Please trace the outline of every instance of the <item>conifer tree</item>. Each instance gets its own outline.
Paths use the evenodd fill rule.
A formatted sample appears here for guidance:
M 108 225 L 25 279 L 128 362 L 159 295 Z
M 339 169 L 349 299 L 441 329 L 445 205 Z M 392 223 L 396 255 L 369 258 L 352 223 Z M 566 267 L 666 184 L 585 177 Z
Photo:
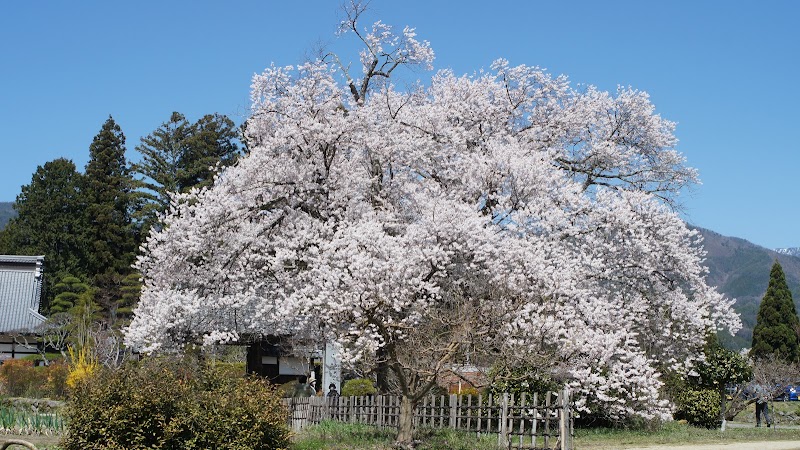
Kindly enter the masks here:
M 183 115 L 177 112 L 173 112 L 170 120 L 142 139 L 140 145 L 135 148 L 142 156 L 141 162 L 132 165 L 132 172 L 142 177 L 137 180 L 139 206 L 136 219 L 140 221 L 143 235 L 147 235 L 151 227 L 159 225 L 159 215 L 167 211 L 175 193 L 185 193 L 196 187 L 206 187 L 212 183 L 217 167 L 221 168 L 234 164 L 240 153 L 238 142 L 239 131 L 228 117 L 218 114 L 206 115 L 193 124 L 189 123 Z
M 172 199 L 172 193 L 180 192 L 179 179 L 185 177 L 182 165 L 183 156 L 186 152 L 187 140 L 190 134 L 191 126 L 182 114 L 174 111 L 169 121 L 164 123 L 149 135 L 142 138 L 136 149 L 142 156 L 140 161 L 132 166 L 132 172 L 143 177 L 136 181 L 138 189 L 137 193 L 140 204 L 135 214 L 141 223 L 143 235 L 147 234 L 152 226 L 158 222 L 158 215 L 167 210 Z
M 187 150 L 182 160 L 184 171 L 180 180 L 180 191 L 185 192 L 195 187 L 205 187 L 211 185 L 218 165 L 222 167 L 229 166 L 235 163 L 240 154 L 238 143 L 239 131 L 231 119 L 226 116 L 218 114 L 207 114 L 192 125 Z
M 54 299 L 50 306 L 50 314 L 64 313 L 68 312 L 79 303 L 79 299 L 82 294 L 91 288 L 78 278 L 69 274 L 67 274 L 58 281 L 52 289 L 55 295 Z
M 42 305 L 44 312 L 56 293 L 47 287 L 68 273 L 84 275 L 87 257 L 84 236 L 86 225 L 84 212 L 86 205 L 86 200 L 81 189 L 83 178 L 71 160 L 60 158 L 39 166 L 33 175 L 30 184 L 22 187 L 14 206 L 19 215 L 12 219 L 2 233 L 3 237 L 0 241 L 0 253 L 24 255 L 45 255 L 45 277 L 47 281 Z
M 96 299 L 108 319 L 112 320 L 118 302 L 122 299 L 121 280 L 130 272 L 136 246 L 136 239 L 132 225 L 131 216 L 133 180 L 128 169 L 125 156 L 125 138 L 119 126 L 110 116 L 90 145 L 90 159 L 85 170 L 87 206 L 86 213 L 88 224 L 87 233 L 90 249 L 87 267 L 93 285 L 97 288 Z
M 757 321 L 753 331 L 752 347 L 750 352 L 751 356 L 758 358 L 774 355 L 782 359 L 793 362 L 798 360 L 800 356 L 800 346 L 798 340 L 798 332 L 800 325 L 795 306 L 781 266 L 776 260 L 772 267 L 768 287 L 760 305 L 757 317 Z

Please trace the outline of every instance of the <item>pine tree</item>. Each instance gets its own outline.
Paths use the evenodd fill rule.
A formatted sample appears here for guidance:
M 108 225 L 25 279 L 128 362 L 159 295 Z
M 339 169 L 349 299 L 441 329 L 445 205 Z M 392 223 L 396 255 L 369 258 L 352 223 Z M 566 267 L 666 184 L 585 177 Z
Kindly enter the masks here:
M 138 302 L 142 287 L 141 274 L 137 272 L 130 272 L 122 281 L 122 285 L 121 289 L 122 295 L 117 314 L 119 318 L 127 320 L 132 316 L 134 308 Z
M 211 185 L 218 165 L 222 167 L 234 164 L 240 155 L 238 143 L 239 130 L 228 116 L 217 114 L 210 114 L 204 116 L 192 125 L 191 134 L 188 144 L 188 150 L 181 161 L 184 173 L 179 182 L 181 192 L 186 192 L 195 187 L 205 187 Z
M 225 116 L 217 114 L 204 116 L 194 124 L 190 124 L 182 114 L 173 111 L 171 118 L 148 136 L 142 138 L 141 144 L 135 148 L 142 156 L 141 162 L 132 165 L 132 173 L 142 176 L 137 180 L 139 205 L 136 218 L 141 222 L 142 234 L 146 235 L 151 227 L 159 225 L 158 215 L 168 210 L 174 192 L 184 193 L 196 187 L 204 187 L 211 184 L 217 167 L 221 168 L 233 164 L 239 156 L 239 147 L 237 143 L 239 132 L 232 121 Z
M 50 314 L 64 313 L 68 312 L 79 303 L 79 299 L 82 294 L 91 288 L 78 278 L 69 274 L 67 274 L 58 281 L 52 289 L 55 295 L 54 299 L 50 306 Z
M 800 346 L 798 335 L 800 324 L 790 290 L 789 289 L 781 265 L 776 261 L 772 267 L 767 291 L 761 302 L 757 316 L 757 321 L 753 331 L 752 347 L 750 351 L 751 356 L 758 358 L 773 354 L 782 359 L 793 362 L 798 360 L 800 356 Z
M 87 264 L 88 273 L 92 278 L 92 283 L 97 289 L 95 298 L 109 321 L 113 320 L 115 310 L 122 297 L 120 281 L 130 272 L 136 246 L 136 238 L 131 218 L 133 180 L 128 169 L 125 156 L 125 138 L 119 126 L 110 116 L 90 145 L 90 159 L 86 167 L 85 176 L 86 181 L 85 188 L 88 204 L 86 211 L 88 225 L 87 236 L 90 248 L 90 253 Z
M 174 111 L 169 121 L 164 123 L 149 135 L 142 138 L 140 145 L 135 148 L 142 156 L 140 162 L 132 166 L 132 172 L 143 177 L 137 181 L 137 194 L 141 203 L 137 209 L 136 217 L 141 223 L 143 235 L 147 234 L 152 226 L 158 223 L 158 215 L 167 210 L 172 199 L 172 194 L 181 191 L 177 181 L 184 176 L 181 161 L 186 152 L 187 140 L 190 134 L 191 126 L 182 114 Z
M 14 206 L 19 215 L 10 221 L 3 233 L 0 246 L 0 253 L 7 254 L 45 255 L 45 290 L 42 309 L 46 311 L 48 305 L 53 299 L 56 293 L 46 288 L 67 273 L 85 275 L 87 256 L 84 235 L 86 228 L 85 214 L 86 200 L 81 189 L 83 178 L 72 161 L 60 158 L 39 166 L 33 176 L 30 184 L 22 187 Z

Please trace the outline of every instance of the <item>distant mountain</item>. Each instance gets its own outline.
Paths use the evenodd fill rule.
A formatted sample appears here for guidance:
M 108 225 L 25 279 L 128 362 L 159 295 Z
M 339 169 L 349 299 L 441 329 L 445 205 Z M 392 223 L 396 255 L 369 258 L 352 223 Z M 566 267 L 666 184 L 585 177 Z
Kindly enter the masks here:
M 751 347 L 752 333 L 760 303 L 768 284 L 770 269 L 775 260 L 779 261 L 783 269 L 796 306 L 800 312 L 800 257 L 764 248 L 739 238 L 724 236 L 707 229 L 696 228 L 704 238 L 704 246 L 707 252 L 706 263 L 709 269 L 707 280 L 709 285 L 716 286 L 719 292 L 737 300 L 734 307 L 741 316 L 743 327 L 735 336 L 723 336 L 722 339 L 726 346 L 737 349 Z
M 776 252 L 782 254 L 798 257 L 800 257 L 800 247 L 792 247 L 788 248 L 779 248 L 775 249 Z
M 4 229 L 9 220 L 17 215 L 16 211 L 13 208 L 13 202 L 0 202 L 0 230 Z

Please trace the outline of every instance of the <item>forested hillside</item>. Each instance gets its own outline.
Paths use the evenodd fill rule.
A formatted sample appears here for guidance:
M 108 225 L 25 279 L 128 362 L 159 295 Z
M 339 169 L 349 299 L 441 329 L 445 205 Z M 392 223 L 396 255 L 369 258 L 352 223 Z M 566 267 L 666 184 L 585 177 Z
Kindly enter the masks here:
M 16 216 L 16 212 L 13 208 L 13 202 L 0 202 L 0 229 L 3 229 L 12 217 Z
M 704 238 L 704 245 L 707 251 L 707 265 L 709 269 L 708 284 L 717 287 L 720 292 L 737 299 L 735 308 L 741 315 L 743 327 L 736 336 L 724 338 L 726 346 L 737 348 L 751 347 L 752 331 L 754 326 L 760 302 L 767 288 L 771 266 L 777 258 L 782 266 L 796 306 L 800 305 L 800 258 L 780 253 L 761 247 L 743 239 L 724 236 L 707 229 L 697 228 Z

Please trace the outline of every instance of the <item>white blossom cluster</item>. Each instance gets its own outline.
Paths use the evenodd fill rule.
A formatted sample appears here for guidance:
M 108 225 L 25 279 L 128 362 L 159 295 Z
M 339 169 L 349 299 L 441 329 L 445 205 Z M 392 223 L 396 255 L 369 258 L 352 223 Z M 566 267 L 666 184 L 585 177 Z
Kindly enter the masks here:
M 675 148 L 674 124 L 656 115 L 646 93 L 622 88 L 614 95 L 591 88 L 574 89 L 567 80 L 528 66 L 513 67 L 501 59 L 488 71 L 465 77 L 441 70 L 423 87 L 400 91 L 388 82 L 372 84 L 367 98 L 353 98 L 351 86 L 340 82 L 335 65 L 320 61 L 296 67 L 272 67 L 253 78 L 253 114 L 246 124 L 251 153 L 217 177 L 214 187 L 177 198 L 164 227 L 149 237 L 137 264 L 145 279 L 141 300 L 126 334 L 126 344 L 148 352 L 177 346 L 188 341 L 227 342 L 246 334 L 318 333 L 341 344 L 345 362 L 372 361 L 379 348 L 400 343 L 456 295 L 467 299 L 498 327 L 491 330 L 502 352 L 519 356 L 548 352 L 566 368 L 572 387 L 588 401 L 599 402 L 614 416 L 665 416 L 669 408 L 659 397 L 659 367 L 677 368 L 692 361 L 708 330 L 722 328 L 735 332 L 740 322 L 729 301 L 704 283 L 703 252 L 696 232 L 690 231 L 671 207 L 677 192 L 698 179 Z M 404 61 L 431 63 L 431 48 L 416 41 L 410 28 L 398 39 L 380 22 L 367 37 L 379 45 L 402 45 Z M 361 55 L 365 67 L 371 64 L 369 48 Z

